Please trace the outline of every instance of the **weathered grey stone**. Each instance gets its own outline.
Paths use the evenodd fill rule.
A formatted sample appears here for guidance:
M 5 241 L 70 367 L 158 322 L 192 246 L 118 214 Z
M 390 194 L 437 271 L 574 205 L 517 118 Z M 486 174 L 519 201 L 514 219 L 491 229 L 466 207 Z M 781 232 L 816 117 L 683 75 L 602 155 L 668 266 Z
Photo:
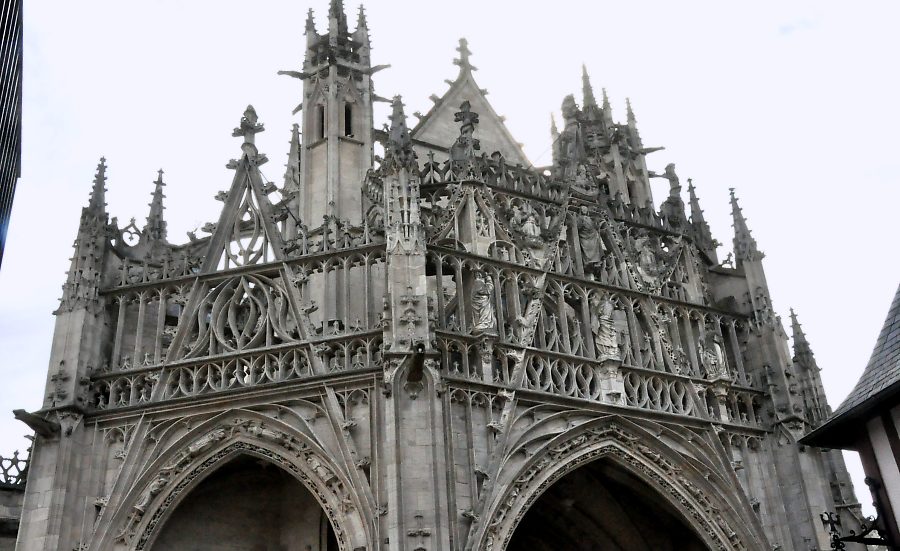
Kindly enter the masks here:
M 18 551 L 245 549 L 323 550 L 694 549 L 805 551 L 828 544 L 817 515 L 825 509 L 842 511 L 844 526 L 853 527 L 859 510 L 840 455 L 797 445 L 797 436 L 823 419 L 824 394 L 809 355 L 791 358 L 783 328 L 772 308 L 760 252 L 733 197 L 735 266 L 720 264 L 692 182 L 688 218 L 673 164 L 662 175 L 672 184 L 661 213 L 653 209 L 646 154 L 630 104 L 626 124 L 614 124 L 606 95 L 598 106 L 585 71 L 583 108 L 568 96 L 551 168 L 533 169 L 474 79 L 468 44 L 461 40 L 458 78 L 412 130 L 396 96 L 387 130 L 374 130 L 372 73 L 365 14 L 351 34 L 341 2 L 330 2 L 328 33 L 318 34 L 311 15 L 306 26 L 307 54 L 301 70 L 283 72 L 302 81 L 302 127 L 293 127 L 284 185 L 267 184 L 258 168 L 269 159 L 256 148 L 255 135 L 265 129 L 250 105 L 233 133 L 241 142 L 232 185 L 215 196 L 223 202 L 221 216 L 184 244 L 169 243 L 164 215 L 161 171 L 155 182 L 146 226 L 111 224 L 104 204 L 106 160 L 102 160 L 81 223 L 57 319 L 43 409 L 21 417 L 43 431 L 36 438 L 19 534 Z M 376 141 L 384 147 L 384 159 L 374 157 Z

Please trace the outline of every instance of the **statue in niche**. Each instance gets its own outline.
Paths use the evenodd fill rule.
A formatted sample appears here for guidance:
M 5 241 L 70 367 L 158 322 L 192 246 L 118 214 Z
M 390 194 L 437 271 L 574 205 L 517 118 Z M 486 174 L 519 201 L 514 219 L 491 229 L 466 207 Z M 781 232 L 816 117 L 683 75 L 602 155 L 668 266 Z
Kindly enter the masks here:
M 584 194 L 590 196 L 597 196 L 597 185 L 592 177 L 588 173 L 586 168 L 583 164 L 579 164 L 576 170 L 574 185 L 575 189 Z
M 541 242 L 541 228 L 534 210 L 529 204 L 518 204 L 513 207 L 512 226 L 522 234 L 526 242 L 530 245 L 539 245 Z
M 484 271 L 477 271 L 474 275 L 475 280 L 472 291 L 473 320 L 474 326 L 474 332 L 479 333 L 490 331 L 494 328 L 495 324 L 494 305 L 493 301 L 494 285 L 492 280 Z
M 565 123 L 565 127 L 558 140 L 559 153 L 558 157 L 564 168 L 563 175 L 566 179 L 575 177 L 577 166 L 585 158 L 584 145 L 580 125 L 578 121 L 579 111 L 573 95 L 568 95 L 564 99 L 561 109 Z
M 602 361 L 608 359 L 620 359 L 618 336 L 615 326 L 613 315 L 615 308 L 613 302 L 607 296 L 601 299 L 595 297 L 592 301 L 592 308 L 593 312 L 592 321 L 592 328 L 594 335 L 594 340 L 597 353 L 597 358 Z
M 708 379 L 717 379 L 728 378 L 728 371 L 726 362 L 722 337 L 717 333 L 707 333 L 707 343 L 702 342 L 698 343 L 698 350 L 701 362 L 705 370 Z
M 586 271 L 592 271 L 601 261 L 605 248 L 600 235 L 597 225 L 586 207 L 582 205 L 576 222 L 583 263 Z

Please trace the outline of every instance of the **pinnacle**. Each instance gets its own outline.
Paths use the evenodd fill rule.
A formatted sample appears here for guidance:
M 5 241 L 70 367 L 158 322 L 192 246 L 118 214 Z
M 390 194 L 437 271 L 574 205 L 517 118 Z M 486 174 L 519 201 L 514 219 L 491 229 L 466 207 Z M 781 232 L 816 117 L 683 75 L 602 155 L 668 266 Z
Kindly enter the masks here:
M 412 151 L 411 141 L 408 128 L 406 124 L 406 116 L 403 109 L 402 97 L 399 95 L 395 95 L 392 101 L 392 113 L 390 117 L 390 124 L 388 140 L 385 153 L 386 164 L 389 158 L 396 165 L 405 165 L 413 159 L 414 155 Z
M 107 167 L 105 157 L 101 157 L 98 164 L 89 201 L 88 209 L 97 212 L 105 212 L 106 203 L 105 202 L 105 185 L 106 179 L 105 172 Z
M 735 188 L 729 188 L 730 198 L 732 209 L 734 236 L 734 253 L 737 260 L 754 260 L 761 257 L 755 240 L 752 236 L 735 194 Z
M 159 168 L 157 180 L 153 183 L 155 184 L 151 202 L 149 205 L 150 209 L 147 219 L 147 223 L 146 227 L 149 231 L 152 237 L 159 239 L 165 239 L 166 233 L 166 223 L 164 220 L 163 212 L 165 208 L 163 204 L 164 195 L 162 189 L 166 185 L 163 180 L 163 170 Z
M 344 35 L 348 33 L 347 19 L 342 0 L 331 0 L 329 8 L 329 34 L 333 36 L 340 35 Z
M 362 29 L 367 29 L 367 22 L 364 5 L 360 4 L 358 11 L 357 30 Z
M 305 25 L 305 34 L 313 33 L 314 35 L 316 32 L 314 16 L 314 12 L 312 8 L 309 8 Z
M 583 96 L 583 103 L 585 108 L 592 107 L 597 107 L 596 99 L 595 98 L 586 65 L 582 64 L 582 74 Z M 604 92 L 604 98 L 605 96 L 605 90 Z
M 812 350 L 800 323 L 792 307 L 790 313 L 793 344 L 794 352 L 795 356 L 804 353 L 812 354 Z
M 635 116 L 631 105 L 630 98 L 626 98 L 626 108 L 627 122 L 632 123 L 636 122 Z

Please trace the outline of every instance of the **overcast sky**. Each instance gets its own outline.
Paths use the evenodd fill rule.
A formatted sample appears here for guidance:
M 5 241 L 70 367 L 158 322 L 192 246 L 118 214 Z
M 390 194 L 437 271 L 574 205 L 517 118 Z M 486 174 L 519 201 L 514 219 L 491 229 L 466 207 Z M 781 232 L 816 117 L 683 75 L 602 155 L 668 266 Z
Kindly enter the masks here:
M 900 165 L 897 53 L 900 49 L 900 4 L 893 2 L 581 2 L 558 0 L 549 3 L 479 0 L 396 2 L 366 1 L 375 64 L 393 64 L 375 76 L 376 94 L 387 97 L 402 93 L 408 114 L 428 111 L 432 92 L 441 96 L 458 70 L 452 63 L 459 37 L 468 38 L 479 83 L 535 164 L 550 164 L 549 119 L 569 92 L 580 100 L 581 64 L 586 63 L 597 93 L 606 86 L 617 118 L 624 119 L 624 99 L 630 96 L 645 145 L 667 147 L 647 159 L 652 171 L 674 162 L 683 181 L 692 177 L 714 234 L 723 244 L 721 258 L 732 249 L 728 187 L 735 187 L 753 233 L 766 256 L 765 266 L 776 311 L 788 322 L 788 307 L 795 307 L 813 347 L 832 407 L 837 407 L 855 383 L 867 361 L 900 276 L 896 242 Z M 224 163 L 239 155 L 239 140 L 230 136 L 248 102 L 254 105 L 267 130 L 256 141 L 272 161 L 262 171 L 280 185 L 295 105 L 300 103 L 300 82 L 275 74 L 278 69 L 299 69 L 303 55 L 305 10 L 314 8 L 320 31 L 324 31 L 328 0 L 147 2 L 29 0 L 25 7 L 25 54 L 23 163 L 0 281 L 1 411 L 40 408 L 54 317 L 78 222 L 99 156 L 108 158 L 108 210 L 124 226 L 132 216 L 142 225 L 157 169 L 165 169 L 169 239 L 181 242 L 189 231 L 217 218 L 220 205 L 212 196 L 232 181 Z M 0 414 L 0 455 L 25 446 L 26 426 Z M 858 475 L 855 488 L 864 505 L 871 501 Z M 387 105 L 378 105 L 376 127 L 386 121 Z M 355 28 L 356 6 L 348 4 L 351 28 Z

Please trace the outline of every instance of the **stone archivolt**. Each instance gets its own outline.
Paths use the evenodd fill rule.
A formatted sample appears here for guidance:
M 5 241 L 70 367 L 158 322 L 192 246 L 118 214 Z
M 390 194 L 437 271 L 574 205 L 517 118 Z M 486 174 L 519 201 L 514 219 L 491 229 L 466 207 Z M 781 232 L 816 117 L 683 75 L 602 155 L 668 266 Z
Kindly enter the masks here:
M 159 527 L 202 478 L 243 453 L 274 463 L 300 480 L 325 511 L 340 549 L 505 550 L 520 519 L 545 489 L 592 460 L 610 460 L 654 488 L 711 549 L 802 549 L 807 541 L 824 541 L 815 507 L 833 503 L 850 527 L 858 510 L 842 461 L 831 452 L 797 447 L 795 437 L 822 416 L 806 410 L 804 391 L 823 395 L 817 369 L 794 369 L 779 320 L 773 312 L 758 248 L 734 199 L 736 265 L 720 263 L 691 182 L 689 219 L 673 164 L 661 176 L 670 182 L 669 196 L 657 212 L 650 191 L 647 155 L 659 149 L 643 147 L 630 104 L 626 123 L 614 123 L 606 94 L 598 106 L 585 72 L 584 106 L 565 98 L 563 133 L 553 130 L 554 164 L 531 167 L 474 80 L 468 45 L 460 42 L 459 77 L 414 128 L 408 129 L 401 99 L 394 97 L 389 128 L 379 132 L 372 127 L 373 76 L 365 15 L 351 34 L 340 2 L 331 2 L 327 35 L 307 23 L 307 56 L 301 71 L 283 72 L 303 82 L 302 124 L 294 126 L 284 184 L 267 181 L 258 168 L 268 160 L 255 146 L 255 134 L 265 130 L 252 106 L 246 109 L 233 135 L 242 139 L 231 185 L 214 197 L 224 203 L 220 217 L 182 244 L 170 243 L 163 214 L 162 172 L 155 181 L 147 227 L 120 226 L 105 213 L 105 159 L 99 165 L 89 204 L 83 211 L 73 261 L 64 286 L 44 407 L 27 418 L 39 431 L 31 475 L 55 480 L 52 490 L 31 488 L 22 526 L 23 550 L 61 549 L 76 540 L 91 550 L 151 548 Z M 78 494 L 95 508 L 73 512 L 60 473 L 69 473 Z M 98 475 L 71 471 L 94 461 Z M 804 491 L 786 491 L 801 476 Z

